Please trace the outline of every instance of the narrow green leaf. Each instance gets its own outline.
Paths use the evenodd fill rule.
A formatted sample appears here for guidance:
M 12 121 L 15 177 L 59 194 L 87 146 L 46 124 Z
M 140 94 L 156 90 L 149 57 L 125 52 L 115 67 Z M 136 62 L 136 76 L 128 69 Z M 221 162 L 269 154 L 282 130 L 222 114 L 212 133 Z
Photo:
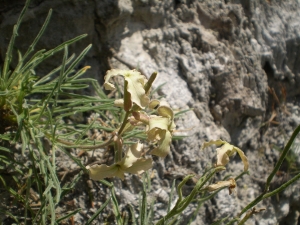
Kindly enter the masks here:
M 174 179 L 172 183 L 171 191 L 170 191 L 168 204 L 167 213 L 170 211 L 171 206 L 172 202 L 175 189 L 176 180 Z
M 56 224 L 57 222 L 58 224 L 64 220 L 66 220 L 73 216 L 82 210 L 81 208 L 75 210 L 71 212 L 70 212 L 67 214 L 61 217 L 56 220 Z
M 2 76 L 6 82 L 8 78 L 7 74 L 8 70 L 12 57 L 12 52 L 15 40 L 15 39 L 18 35 L 18 30 L 24 15 L 27 10 L 28 6 L 29 6 L 30 0 L 26 0 L 25 6 L 23 8 L 20 14 L 16 24 L 13 29 L 13 33 L 9 43 L 5 58 L 3 67 Z
M 101 206 L 92 216 L 87 222 L 86 225 L 90 225 L 99 215 L 105 208 L 107 206 L 111 199 L 111 197 L 107 199 Z
M 92 44 L 91 44 L 87 46 L 74 61 L 69 67 L 66 71 L 66 73 L 65 71 L 66 77 L 74 68 L 83 58 L 85 56 L 92 46 Z
M 133 206 L 130 204 L 128 204 L 131 216 L 131 224 L 133 225 L 137 225 L 135 217 L 135 212 Z
M 113 206 L 113 208 L 116 219 L 118 225 L 123 225 L 123 220 L 121 216 L 120 210 L 119 209 L 119 205 L 117 199 L 115 195 L 114 187 L 112 187 L 111 190 L 111 195 Z

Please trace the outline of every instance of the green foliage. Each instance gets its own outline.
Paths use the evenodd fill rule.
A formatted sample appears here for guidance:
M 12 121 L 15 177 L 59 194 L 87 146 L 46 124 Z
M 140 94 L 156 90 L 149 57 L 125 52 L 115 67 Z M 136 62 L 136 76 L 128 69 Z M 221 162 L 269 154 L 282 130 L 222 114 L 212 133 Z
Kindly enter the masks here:
M 214 145 L 221 146 L 216 149 L 217 163 L 197 176 L 191 174 L 179 181 L 174 180 L 170 193 L 165 216 L 155 221 L 154 197 L 149 205 L 147 200 L 151 193 L 151 179 L 148 173 L 152 166 L 152 158 L 143 148 L 142 141 L 151 154 L 165 158 L 170 152 L 171 140 L 177 138 L 174 136 L 175 126 L 174 119 L 186 111 L 175 113 L 163 100 L 150 100 L 156 90 L 150 91 L 152 84 L 158 74 L 154 72 L 148 80 L 136 70 L 111 70 L 107 72 L 104 86 L 109 89 L 117 89 L 118 100 L 108 98 L 96 80 L 81 77 L 90 67 L 78 68 L 79 63 L 92 46 L 88 46 L 77 56 L 69 55 L 68 48 L 87 35 L 82 35 L 65 42 L 51 50 L 41 50 L 34 52 L 36 45 L 46 28 L 51 16 L 51 9 L 40 31 L 24 55 L 18 51 L 18 63 L 12 71 L 10 65 L 13 60 L 13 48 L 20 24 L 31 1 L 27 0 L 13 31 L 0 76 L 0 182 L 3 187 L 0 194 L 1 198 L 8 197 L 11 204 L 19 210 L 14 212 L 13 207 L 4 207 L 0 209 L 1 214 L 19 224 L 60 224 L 71 218 L 83 209 L 77 209 L 59 214 L 57 210 L 78 182 L 84 180 L 84 174 L 89 174 L 91 178 L 105 186 L 110 191 L 104 203 L 85 224 L 92 224 L 111 204 L 115 223 L 119 225 L 128 224 L 146 225 L 151 224 L 179 224 L 182 212 L 191 204 L 196 203 L 198 207 L 192 218 L 196 217 L 197 212 L 204 202 L 214 197 L 220 190 L 227 188 L 230 194 L 236 186 L 236 181 L 248 172 L 248 160 L 242 150 L 222 140 L 206 142 L 203 147 Z M 271 182 L 285 159 L 289 160 L 288 153 L 300 129 L 300 125 L 294 132 L 284 149 L 277 163 L 266 181 L 264 191 L 237 214 L 235 218 L 226 217 L 213 224 L 243 224 L 254 214 L 264 210 L 254 208 L 262 200 L 278 194 L 300 178 L 299 173 L 275 190 L 269 190 Z M 140 196 L 139 209 L 128 204 L 128 212 L 124 214 L 119 204 L 113 183 L 103 179 L 107 177 L 118 177 L 123 179 L 126 173 L 142 174 L 143 186 Z M 103 164 L 83 165 L 80 159 L 68 150 L 78 148 L 87 151 L 110 146 L 115 149 L 114 163 L 110 165 Z M 62 152 L 78 165 L 78 170 L 69 182 L 62 182 L 56 164 L 56 155 L 57 151 Z M 237 151 L 244 164 L 244 170 L 237 178 L 227 177 L 215 183 L 211 182 L 216 174 L 222 171 Z M 63 51 L 62 64 L 43 77 L 39 77 L 36 73 L 37 68 L 48 58 Z M 104 141 L 91 140 L 85 135 L 94 128 L 109 137 Z M 93 114 L 88 124 L 77 121 L 75 117 L 81 117 L 83 112 Z M 116 74 L 124 77 L 124 88 L 110 82 Z M 183 188 L 192 179 L 196 183 L 188 194 L 184 197 Z M 94 88 L 96 96 L 78 94 L 90 85 Z M 177 199 L 172 207 L 175 195 Z
M 71 182 L 62 186 L 56 170 L 56 151 L 61 150 L 65 151 L 64 146 L 60 143 L 60 139 L 68 140 L 77 145 L 100 144 L 80 138 L 77 142 L 76 137 L 83 137 L 86 133 L 86 127 L 76 128 L 72 125 L 64 123 L 63 119 L 69 116 L 74 116 L 92 109 L 96 112 L 109 110 L 113 111 L 113 101 L 106 98 L 87 96 L 73 93 L 88 87 L 87 82 L 97 82 L 89 78 L 80 78 L 89 67 L 85 67 L 76 71 L 79 63 L 91 47 L 91 44 L 87 47 L 76 57 L 68 54 L 68 47 L 86 36 L 82 35 L 65 42 L 51 50 L 40 50 L 34 53 L 34 49 L 45 29 L 50 19 L 52 11 L 50 11 L 38 35 L 24 55 L 18 52 L 18 62 L 14 70 L 9 70 L 13 52 L 13 47 L 21 21 L 29 4 L 28 0 L 14 28 L 13 33 L 6 55 L 0 78 L 0 119 L 1 123 L 0 130 L 1 150 L 0 159 L 0 180 L 6 191 L 1 195 L 10 195 L 14 203 L 19 209 L 17 215 L 8 209 L 3 209 L 4 213 L 18 223 L 23 222 L 30 224 L 53 224 L 66 219 L 77 213 L 79 209 L 59 217 L 56 213 L 56 208 L 66 194 L 71 191 L 82 175 L 82 172 L 75 176 Z M 46 59 L 62 51 L 64 52 L 61 65 L 53 70 L 43 77 L 38 77 L 35 72 L 36 68 Z M 51 141 L 52 148 L 45 148 L 45 140 Z M 72 158 L 85 172 L 86 170 L 79 160 Z M 34 204 L 32 195 L 34 195 L 38 203 Z M 20 156 L 15 158 L 15 152 Z M 101 89 L 96 91 L 103 93 Z M 32 194 L 34 189 L 36 193 Z

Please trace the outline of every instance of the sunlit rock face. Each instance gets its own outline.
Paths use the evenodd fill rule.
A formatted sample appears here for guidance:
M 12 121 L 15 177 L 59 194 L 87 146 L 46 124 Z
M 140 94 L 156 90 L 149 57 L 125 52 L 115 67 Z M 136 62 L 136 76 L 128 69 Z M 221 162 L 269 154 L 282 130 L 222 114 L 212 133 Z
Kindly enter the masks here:
M 36 0 L 31 3 L 20 29 L 15 48 L 24 54 L 41 27 L 49 9 L 53 8 L 53 15 L 46 31 L 35 50 L 52 48 L 67 40 L 84 33 L 88 34 L 88 37 L 70 47 L 69 51 L 78 54 L 91 42 L 93 46 L 80 66 L 90 65 L 92 67 L 85 76 L 96 78 L 102 84 L 106 69 L 137 69 L 149 77 L 153 71 L 158 71 L 158 78 L 153 86 L 157 87 L 164 84 L 158 91 L 170 104 L 174 110 L 192 109 L 176 121 L 178 134 L 188 135 L 185 139 L 173 142 L 172 153 L 163 161 L 156 160 L 153 171 L 153 196 L 158 198 L 155 204 L 155 221 L 166 213 L 167 194 L 172 184 L 173 179 L 181 180 L 187 174 L 194 173 L 201 175 L 205 168 L 215 163 L 215 148 L 199 151 L 203 142 L 221 138 L 241 148 L 248 157 L 250 174 L 237 181 L 237 191 L 231 195 L 221 192 L 211 201 L 205 203 L 198 211 L 193 224 L 208 224 L 227 216 L 236 216 L 240 210 L 263 191 L 264 181 L 276 162 L 280 152 L 293 130 L 300 122 L 300 46 L 300 5 L 297 1 L 237 0 L 212 1 L 206 0 L 168 0 L 164 1 L 152 0 L 50 0 Z M 298 183 L 288 189 L 277 198 L 267 200 L 258 205 L 267 209 L 248 220 L 250 224 L 286 224 L 298 224 L 299 194 Z M 22 8 L 23 1 L 5 1 L 0 7 L 0 61 L 3 62 L 13 27 Z M 121 206 L 137 201 L 141 183 L 136 177 L 128 176 L 124 182 L 115 181 Z M 61 63 L 63 54 L 50 58 L 36 70 L 37 76 L 43 76 Z M 230 174 L 237 175 L 243 170 L 243 165 L 237 156 L 227 167 L 220 177 Z M 281 169 L 284 175 L 275 177 L 272 188 L 279 187 L 289 175 L 290 164 L 285 163 Z M 78 207 L 85 208 L 86 215 L 93 214 L 84 200 L 88 196 L 78 191 Z M 197 207 L 196 203 L 189 206 L 183 214 L 184 221 L 190 219 Z M 300 164 L 299 150 L 295 144 L 292 150 L 297 154 L 293 164 L 299 168 Z M 75 218 L 81 224 L 88 218 L 79 213 Z M 16 54 L 12 66 L 17 64 Z M 194 183 L 186 187 L 187 193 Z M 86 90 L 92 94 L 94 90 Z

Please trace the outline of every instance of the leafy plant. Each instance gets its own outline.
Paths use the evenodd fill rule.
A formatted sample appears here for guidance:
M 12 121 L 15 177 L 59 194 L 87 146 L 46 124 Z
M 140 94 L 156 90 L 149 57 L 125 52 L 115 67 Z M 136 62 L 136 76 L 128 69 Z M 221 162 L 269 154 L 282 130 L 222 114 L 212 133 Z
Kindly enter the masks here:
M 70 55 L 67 48 L 87 35 L 82 35 L 65 42 L 51 50 L 39 50 L 34 52 L 36 45 L 46 28 L 51 16 L 51 9 L 39 33 L 25 53 L 18 52 L 18 62 L 14 69 L 10 69 L 13 58 L 13 47 L 21 21 L 31 1 L 27 0 L 25 5 L 14 28 L 0 75 L 0 142 L 0 181 L 3 185 L 0 195 L 10 206 L 2 205 L 0 209 L 2 218 L 6 223 L 33 224 L 60 224 L 76 215 L 82 209 L 77 209 L 59 214 L 57 209 L 79 181 L 84 179 L 84 174 L 88 174 L 92 179 L 108 188 L 109 192 L 104 202 L 87 221 L 86 224 L 92 224 L 110 203 L 113 207 L 114 221 L 120 225 L 131 223 L 136 224 L 178 224 L 181 213 L 192 203 L 197 202 L 198 208 L 206 201 L 214 197 L 221 190 L 227 187 L 230 195 L 236 187 L 236 181 L 248 172 L 249 162 L 242 150 L 222 140 L 211 141 L 204 143 L 203 148 L 216 144 L 217 163 L 202 172 L 198 178 L 193 174 L 188 175 L 176 185 L 175 179 L 171 189 L 165 216 L 154 221 L 155 209 L 153 200 L 148 206 L 147 199 L 151 189 L 151 181 L 148 172 L 152 167 L 152 155 L 163 158 L 169 154 L 171 141 L 175 138 L 175 117 L 185 111 L 175 114 L 167 103 L 160 99 L 151 99 L 151 87 L 158 73 L 153 73 L 149 79 L 136 70 L 110 70 L 106 72 L 104 87 L 109 90 L 118 90 L 118 95 L 121 99 L 112 99 L 106 95 L 96 80 L 81 77 L 90 67 L 78 68 L 78 64 L 92 46 L 87 46 L 78 56 Z M 264 210 L 254 208 L 259 202 L 280 192 L 300 178 L 300 173 L 275 190 L 269 190 L 271 182 L 281 165 L 300 130 L 300 126 L 295 130 L 266 182 L 264 191 L 233 218 L 226 217 L 214 223 L 243 224 L 254 214 Z M 123 179 L 126 173 L 143 174 L 143 186 L 140 196 L 139 210 L 129 205 L 129 213 L 124 215 L 118 201 L 113 183 L 103 179 L 116 177 Z M 105 147 L 114 149 L 114 160 L 111 164 L 100 162 L 89 162 L 85 164 L 69 149 L 79 149 L 84 152 Z M 73 178 L 67 182 L 60 179 L 56 163 L 56 152 L 62 152 L 78 165 Z M 238 177 L 224 177 L 221 181 L 211 182 L 216 174 L 225 170 L 230 158 L 238 153 L 244 165 L 244 170 Z M 62 51 L 63 55 L 61 65 L 51 71 L 42 78 L 37 75 L 36 70 L 44 60 Z M 92 115 L 85 125 L 73 119 L 74 115 L 79 116 L 84 112 Z M 183 188 L 190 179 L 195 179 L 195 185 L 188 195 L 183 196 Z M 96 95 L 92 96 L 77 93 L 93 85 Z M 124 84 L 119 86 L 111 82 L 115 76 L 123 76 Z M 90 138 L 85 134 L 95 130 L 99 131 L 101 138 Z M 174 206 L 170 206 L 176 193 L 177 197 Z M 137 211 L 139 216 L 135 217 Z
M 7 50 L 6 57 L 0 75 L 0 119 L 1 123 L 0 134 L 1 145 L 0 166 L 0 179 L 6 192 L 2 190 L 2 198 L 8 193 L 12 197 L 6 200 L 11 201 L 17 207 L 17 211 L 12 208 L 2 207 L 3 214 L 8 216 L 18 223 L 39 224 L 53 224 L 57 221 L 71 217 L 77 210 L 57 219 L 56 207 L 64 196 L 72 189 L 83 173 L 81 172 L 69 183 L 63 186 L 60 182 L 56 169 L 56 151 L 62 150 L 69 154 L 64 147 L 69 145 L 69 141 L 86 134 L 86 129 L 74 129 L 74 125 L 68 125 L 62 121 L 66 117 L 93 109 L 102 111 L 110 109 L 113 105 L 113 101 L 106 98 L 87 96 L 73 93 L 88 87 L 87 82 L 97 82 L 89 78 L 80 78 L 89 67 L 85 67 L 76 71 L 78 64 L 92 46 L 88 46 L 76 57 L 68 54 L 68 47 L 86 36 L 82 35 L 65 42 L 51 50 L 40 50 L 34 53 L 35 46 L 45 30 L 52 13 L 51 9 L 39 33 L 24 55 L 18 51 L 18 63 L 14 69 L 10 71 L 10 65 L 13 59 L 13 46 L 23 17 L 29 5 L 30 0 L 27 0 L 25 5 L 13 30 L 13 34 Z M 51 71 L 43 77 L 36 75 L 35 70 L 44 60 L 61 51 L 64 52 L 61 65 Z M 74 143 L 79 146 L 83 143 L 87 146 L 101 143 L 80 139 Z M 48 149 L 44 144 L 46 140 L 51 141 L 52 147 Z M 76 163 L 85 171 L 85 167 L 73 157 Z

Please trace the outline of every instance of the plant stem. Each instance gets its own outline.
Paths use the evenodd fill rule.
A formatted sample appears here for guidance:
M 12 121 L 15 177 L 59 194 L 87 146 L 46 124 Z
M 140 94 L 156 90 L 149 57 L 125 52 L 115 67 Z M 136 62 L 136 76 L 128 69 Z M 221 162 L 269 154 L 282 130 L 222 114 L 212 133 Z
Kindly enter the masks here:
M 119 130 L 118 131 L 118 135 L 121 135 L 127 123 L 127 120 L 131 112 L 129 110 L 128 113 L 127 111 L 123 120 L 123 122 Z
M 111 144 L 114 140 L 113 141 L 114 136 L 114 134 L 111 138 L 104 142 L 100 144 L 96 145 L 77 145 L 74 143 L 70 142 L 60 139 L 56 139 L 55 141 L 67 146 L 69 148 L 75 148 L 86 149 L 93 150 L 98 148 L 102 148 L 107 146 Z M 51 136 L 46 134 L 45 136 L 49 138 Z
M 267 181 L 265 187 L 264 193 L 265 193 L 269 190 L 270 184 L 273 178 L 281 166 L 285 158 L 289 151 L 294 140 L 300 131 L 300 124 L 294 131 L 291 137 L 285 147 L 282 153 L 273 170 L 267 179 Z
M 221 168 L 221 166 L 213 169 L 211 173 L 207 175 L 204 175 L 204 177 L 200 178 L 195 186 L 191 192 L 187 197 L 182 200 L 182 198 L 180 195 L 179 198 L 176 204 L 172 210 L 165 216 L 156 223 L 156 225 L 163 225 L 167 220 L 176 215 L 177 215 L 183 211 L 195 198 L 195 197 L 199 192 L 203 185 L 209 181 L 215 174 L 217 172 L 224 168 L 223 165 Z
M 287 188 L 287 187 L 299 179 L 300 179 L 300 173 L 294 177 L 290 180 L 282 185 L 278 188 L 274 190 L 273 191 L 268 193 L 263 196 L 263 199 L 273 196 Z
M 263 193 L 260 195 L 245 207 L 238 215 L 238 217 L 239 217 L 248 210 L 250 209 L 257 204 L 262 200 L 264 199 L 263 196 L 264 198 L 264 193 Z
M 245 207 L 238 215 L 238 217 L 239 217 L 248 210 L 250 209 L 257 204 L 262 200 L 268 197 L 270 197 L 283 190 L 292 183 L 296 181 L 296 180 L 300 178 L 300 174 L 299 174 L 295 177 L 277 189 L 269 193 L 267 193 L 269 189 L 270 185 L 271 182 L 276 173 L 280 168 L 285 158 L 289 151 L 294 140 L 300 131 L 300 124 L 294 131 L 288 142 L 285 147 L 271 174 L 268 177 L 266 183 L 265 188 L 262 194 L 260 195 Z
M 116 134 L 113 140 L 114 142 L 115 159 L 115 163 L 119 163 L 117 162 L 121 161 L 122 157 L 122 153 L 123 141 L 121 136 L 117 135 Z

